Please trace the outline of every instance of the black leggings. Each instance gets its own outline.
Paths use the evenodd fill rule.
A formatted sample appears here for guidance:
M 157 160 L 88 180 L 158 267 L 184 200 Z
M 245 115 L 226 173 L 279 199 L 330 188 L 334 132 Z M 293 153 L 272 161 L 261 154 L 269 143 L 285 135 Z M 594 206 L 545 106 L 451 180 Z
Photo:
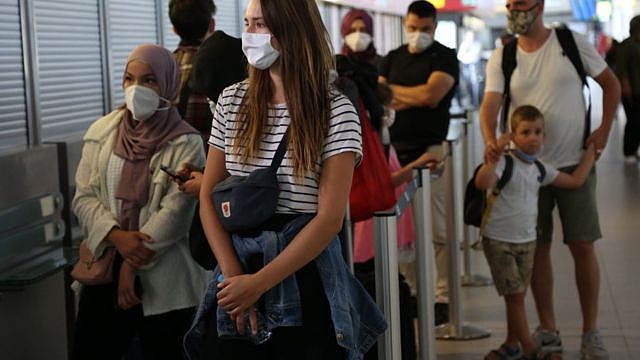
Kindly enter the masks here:
M 154 360 L 158 359 L 179 360 L 184 358 L 182 340 L 193 319 L 195 307 L 172 311 L 157 315 L 143 316 L 141 304 L 127 311 L 116 308 L 117 285 L 113 283 L 108 285 L 90 286 L 83 287 L 80 297 L 73 349 L 73 359 L 82 360 L 120 360 L 124 354 L 128 352 L 134 336 L 139 336 L 142 354 L 144 359 Z
M 209 321 L 201 352 L 201 359 L 232 360 L 252 360 L 256 359 L 265 360 L 269 359 L 278 360 L 337 360 L 346 358 L 345 350 L 337 344 L 335 332 L 331 318 L 330 308 L 315 264 L 312 262 L 301 269 L 295 274 L 300 293 L 303 317 L 303 325 L 294 327 L 278 327 L 273 330 L 271 338 L 262 345 L 253 345 L 250 341 L 234 339 L 220 339 L 217 335 L 215 309 L 209 317 Z

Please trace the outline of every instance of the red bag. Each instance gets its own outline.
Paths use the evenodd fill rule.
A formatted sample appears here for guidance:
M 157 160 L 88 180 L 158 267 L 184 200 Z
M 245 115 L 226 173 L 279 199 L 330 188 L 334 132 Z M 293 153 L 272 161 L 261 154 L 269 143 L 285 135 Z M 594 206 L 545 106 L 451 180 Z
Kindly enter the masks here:
M 354 172 L 350 195 L 350 215 L 353 222 L 365 220 L 371 218 L 375 212 L 389 209 L 395 204 L 396 200 L 394 188 L 383 147 L 379 138 L 375 131 L 371 127 L 370 120 L 362 103 L 360 103 L 360 114 L 362 130 L 363 156 L 361 162 Z

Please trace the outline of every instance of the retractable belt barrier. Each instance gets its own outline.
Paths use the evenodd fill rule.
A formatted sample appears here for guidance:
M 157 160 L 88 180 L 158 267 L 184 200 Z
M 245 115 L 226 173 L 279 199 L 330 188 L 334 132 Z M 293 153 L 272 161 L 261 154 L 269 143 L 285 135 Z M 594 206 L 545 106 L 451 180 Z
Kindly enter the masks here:
M 448 248 L 449 262 L 448 266 L 449 272 L 448 280 L 449 302 L 449 322 L 436 327 L 436 338 L 451 340 L 467 340 L 487 337 L 491 334 L 489 330 L 464 322 L 460 293 L 461 283 L 459 260 L 459 245 L 463 232 L 464 225 L 463 220 L 463 196 L 464 192 L 463 171 L 463 143 L 468 140 L 464 130 L 467 125 L 465 120 L 458 120 L 457 128 L 451 125 L 447 140 L 448 146 L 448 155 L 445 161 L 451 172 L 450 180 L 446 185 L 446 196 L 447 200 L 446 207 L 446 232 L 449 243 Z
M 436 360 L 436 339 L 465 340 L 482 338 L 490 336 L 491 331 L 464 322 L 462 311 L 460 291 L 461 284 L 476 286 L 491 284 L 491 280 L 471 274 L 471 261 L 470 252 L 472 240 L 477 238 L 477 230 L 471 227 L 465 228 L 463 221 L 463 206 L 464 180 L 471 176 L 473 163 L 472 157 L 475 146 L 473 132 L 474 113 L 470 110 L 460 114 L 453 114 L 447 142 L 447 154 L 443 160 L 451 172 L 450 180 L 447 184 L 446 225 L 449 248 L 457 251 L 449 251 L 449 323 L 434 328 L 434 300 L 435 278 L 432 265 L 434 260 L 431 209 L 431 182 L 438 180 L 441 174 L 432 174 L 427 167 L 413 169 L 415 176 L 392 208 L 374 215 L 376 300 L 389 324 L 388 330 L 382 334 L 378 342 L 378 357 L 382 360 L 392 360 L 401 359 L 401 340 L 398 271 L 397 232 L 397 220 L 410 204 L 413 208 L 415 223 L 416 281 L 417 288 L 419 347 L 418 360 Z M 345 259 L 352 267 L 352 232 L 347 231 L 344 247 Z M 460 277 L 459 244 L 463 233 L 464 275 Z M 350 224 L 348 217 L 345 221 Z
M 471 266 L 471 253 L 472 245 L 479 240 L 479 229 L 473 226 L 462 224 L 464 229 L 464 237 L 462 246 L 463 250 L 463 265 L 462 286 L 488 286 L 493 284 L 492 278 L 486 276 L 472 273 Z M 462 166 L 463 186 L 472 177 L 475 164 L 473 154 L 476 148 L 475 139 L 476 141 L 474 119 L 478 112 L 468 111 L 465 114 L 465 120 L 463 124 L 465 137 L 462 146 L 463 159 Z
M 378 357 L 382 360 L 392 360 L 401 359 L 401 340 L 399 296 L 397 240 L 397 219 L 411 203 L 413 206 L 414 218 L 424 221 L 415 221 L 416 231 L 415 245 L 417 269 L 417 287 L 419 334 L 419 360 L 432 360 L 436 359 L 435 335 L 433 325 L 434 321 L 433 302 L 434 277 L 430 266 L 433 258 L 431 224 L 431 206 L 430 202 L 432 177 L 429 168 L 419 168 L 414 170 L 415 177 L 400 197 L 395 206 L 387 211 L 376 213 L 374 218 L 375 240 L 375 264 L 376 298 L 389 324 L 389 328 L 380 338 L 378 344 Z

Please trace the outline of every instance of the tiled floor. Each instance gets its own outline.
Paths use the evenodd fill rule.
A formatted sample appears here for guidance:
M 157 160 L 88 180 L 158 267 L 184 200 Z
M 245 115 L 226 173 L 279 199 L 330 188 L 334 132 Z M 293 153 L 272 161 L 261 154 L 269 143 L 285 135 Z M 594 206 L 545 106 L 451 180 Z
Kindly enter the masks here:
M 640 184 L 639 165 L 624 165 L 621 151 L 622 127 L 625 121 L 615 120 L 608 147 L 597 165 L 598 177 L 598 196 L 601 226 L 605 237 L 595 244 L 601 269 L 599 324 L 612 360 L 640 359 Z M 485 353 L 502 343 L 506 334 L 506 327 L 503 301 L 497 295 L 493 287 L 462 287 L 464 316 L 467 322 L 490 329 L 493 333 L 489 338 L 469 341 L 437 341 L 438 359 L 464 360 L 469 359 L 482 359 Z M 573 263 L 567 247 L 563 245 L 556 225 L 553 250 L 555 305 L 557 320 L 565 348 L 564 359 L 580 359 L 581 314 L 574 280 Z M 482 253 L 473 251 L 473 267 L 478 274 L 490 275 Z M 530 327 L 535 327 L 537 323 L 533 300 L 529 294 L 527 304 Z

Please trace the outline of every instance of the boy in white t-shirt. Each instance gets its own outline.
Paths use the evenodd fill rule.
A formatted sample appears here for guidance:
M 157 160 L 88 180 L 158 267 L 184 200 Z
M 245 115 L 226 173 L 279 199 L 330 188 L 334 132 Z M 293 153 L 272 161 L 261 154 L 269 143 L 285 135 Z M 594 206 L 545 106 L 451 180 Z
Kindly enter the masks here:
M 538 354 L 541 350 L 537 349 L 529 332 L 525 309 L 524 301 L 532 270 L 535 247 L 538 192 L 540 187 L 548 184 L 564 188 L 578 188 L 583 184 L 595 160 L 595 152 L 592 144 L 585 153 L 579 165 L 572 174 L 566 174 L 540 161 L 541 166 L 535 164 L 541 151 L 544 138 L 544 119 L 542 113 L 533 106 L 526 105 L 516 108 L 511 117 L 511 128 L 514 133 L 502 135 L 498 143 L 505 146 L 510 140 L 515 144 L 515 148 L 511 153 L 513 164 L 511 176 L 499 193 L 489 211 L 488 218 L 482 229 L 484 253 L 491 269 L 492 276 L 498 292 L 505 299 L 507 314 L 507 340 L 497 349 L 493 350 L 486 355 L 485 360 L 500 359 L 526 359 L 553 358 L 553 354 Z M 488 189 L 494 186 L 505 170 L 506 158 L 501 154 L 495 158 L 488 159 L 476 175 L 476 187 L 480 189 Z

